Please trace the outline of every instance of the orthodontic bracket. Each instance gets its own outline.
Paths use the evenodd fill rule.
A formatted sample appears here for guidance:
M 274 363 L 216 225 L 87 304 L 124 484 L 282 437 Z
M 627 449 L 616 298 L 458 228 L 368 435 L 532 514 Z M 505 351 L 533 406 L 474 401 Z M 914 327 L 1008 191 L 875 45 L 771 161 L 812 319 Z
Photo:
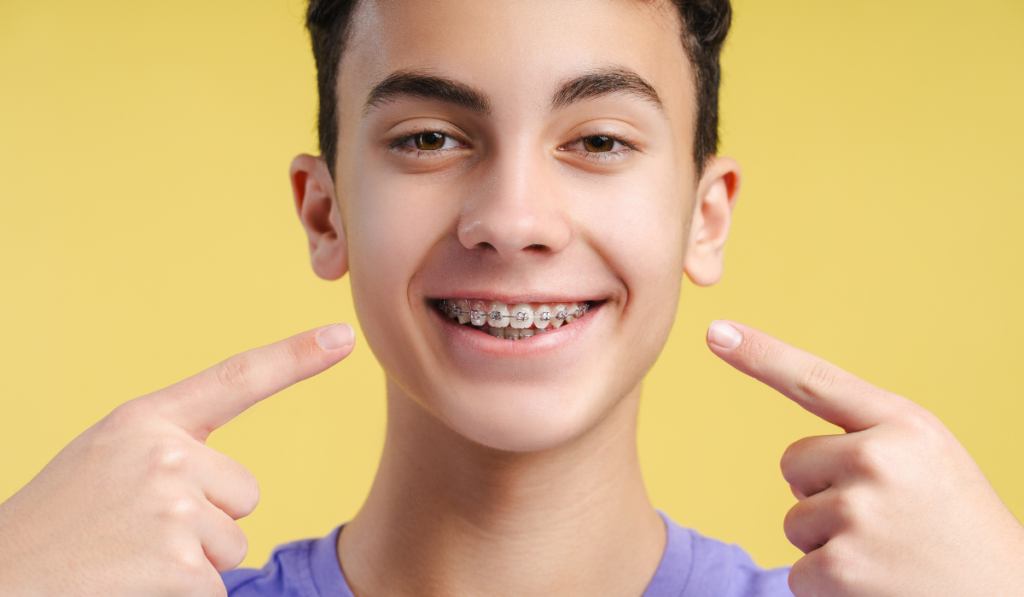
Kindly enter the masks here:
M 498 321 L 504 318 L 514 318 L 518 321 L 526 321 L 526 314 L 522 312 L 503 314 L 496 310 L 485 313 L 475 310 L 464 311 L 456 304 L 445 299 L 441 299 L 438 303 L 439 309 L 445 314 L 456 318 L 462 315 L 469 315 L 471 319 L 479 319 L 482 315 L 489 321 Z M 570 315 L 579 318 L 586 314 L 590 307 L 590 303 L 579 304 L 572 312 L 565 308 L 559 309 L 553 316 L 558 320 L 564 322 Z M 553 313 L 546 311 L 534 315 L 542 321 L 550 321 Z M 546 328 L 539 328 L 538 331 L 546 331 Z

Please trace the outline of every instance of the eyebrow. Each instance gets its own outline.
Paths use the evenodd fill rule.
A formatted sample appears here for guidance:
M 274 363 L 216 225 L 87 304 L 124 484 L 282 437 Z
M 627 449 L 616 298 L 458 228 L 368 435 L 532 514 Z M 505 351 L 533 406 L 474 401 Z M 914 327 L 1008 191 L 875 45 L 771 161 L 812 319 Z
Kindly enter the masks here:
M 664 106 L 654 87 L 632 70 L 624 68 L 609 68 L 595 71 L 575 78 L 564 83 L 555 94 L 552 100 L 552 108 L 557 109 L 576 103 L 616 93 L 626 93 L 651 102 L 660 109 Z
M 364 106 L 364 113 L 382 105 L 403 98 L 414 98 L 444 102 L 468 109 L 479 114 L 489 114 L 491 110 L 490 103 L 484 93 L 468 85 L 449 78 L 421 71 L 400 71 L 392 74 L 378 84 L 372 89 Z
M 387 103 L 404 98 L 414 98 L 449 103 L 486 116 L 491 112 L 491 105 L 485 93 L 462 82 L 425 71 L 399 71 L 391 74 L 372 88 L 364 105 L 364 114 Z M 626 93 L 651 102 L 659 108 L 664 106 L 654 87 L 633 71 L 625 68 L 607 68 L 580 75 L 562 84 L 553 96 L 551 104 L 554 109 L 616 93 Z

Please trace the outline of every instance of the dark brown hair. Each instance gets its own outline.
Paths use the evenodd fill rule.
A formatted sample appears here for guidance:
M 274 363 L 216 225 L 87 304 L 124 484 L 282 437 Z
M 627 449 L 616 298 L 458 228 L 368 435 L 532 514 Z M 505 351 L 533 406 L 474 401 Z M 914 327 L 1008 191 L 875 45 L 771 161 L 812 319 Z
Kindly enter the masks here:
M 718 103 L 721 74 L 719 57 L 731 23 L 731 0 L 670 0 L 678 10 L 682 24 L 682 45 L 693 67 L 696 96 L 696 120 L 693 149 L 696 169 L 700 175 L 707 160 L 716 154 L 718 145 Z M 338 73 L 352 15 L 358 0 L 310 0 L 307 13 L 306 24 L 310 34 L 318 76 L 319 107 L 318 130 L 321 152 L 333 176 L 338 134 L 338 100 L 336 92 Z

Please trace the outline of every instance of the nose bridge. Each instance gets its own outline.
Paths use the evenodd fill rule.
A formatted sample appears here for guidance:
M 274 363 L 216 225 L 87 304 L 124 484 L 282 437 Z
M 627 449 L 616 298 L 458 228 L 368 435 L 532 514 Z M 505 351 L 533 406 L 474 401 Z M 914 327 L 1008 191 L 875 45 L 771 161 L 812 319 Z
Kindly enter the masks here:
M 568 244 L 570 233 L 568 221 L 560 206 L 555 172 L 542 153 L 521 146 L 516 148 L 507 147 L 493 155 L 486 167 L 489 171 L 482 178 L 485 183 L 478 185 L 477 196 L 470 199 L 459 224 L 459 240 L 467 249 L 492 250 L 505 260 L 527 252 L 559 252 Z

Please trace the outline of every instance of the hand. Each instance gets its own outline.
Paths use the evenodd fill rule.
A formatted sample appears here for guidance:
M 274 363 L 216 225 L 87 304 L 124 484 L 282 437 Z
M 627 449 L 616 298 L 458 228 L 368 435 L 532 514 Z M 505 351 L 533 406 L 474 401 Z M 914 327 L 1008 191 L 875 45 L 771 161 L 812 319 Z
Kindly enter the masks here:
M 6 596 L 202 596 L 227 595 L 218 573 L 239 565 L 247 552 L 247 541 L 236 520 L 252 512 L 260 498 L 256 480 L 242 465 L 204 445 L 210 433 L 262 399 L 334 365 L 350 353 L 354 342 L 351 328 L 345 324 L 316 329 L 233 357 L 165 389 L 125 402 L 66 446 L 35 478 L 0 507 L 0 591 Z
M 708 343 L 712 352 L 742 372 L 771 386 L 811 413 L 846 430 L 846 434 L 804 438 L 790 445 L 782 457 L 781 470 L 799 501 L 786 516 L 784 527 L 788 539 L 806 554 L 792 568 L 788 581 L 796 597 L 829 596 L 967 597 L 1024 595 L 1024 529 L 1001 500 L 969 454 L 936 417 L 911 401 L 874 386 L 825 361 L 752 328 L 731 322 L 717 321 L 709 328 Z

